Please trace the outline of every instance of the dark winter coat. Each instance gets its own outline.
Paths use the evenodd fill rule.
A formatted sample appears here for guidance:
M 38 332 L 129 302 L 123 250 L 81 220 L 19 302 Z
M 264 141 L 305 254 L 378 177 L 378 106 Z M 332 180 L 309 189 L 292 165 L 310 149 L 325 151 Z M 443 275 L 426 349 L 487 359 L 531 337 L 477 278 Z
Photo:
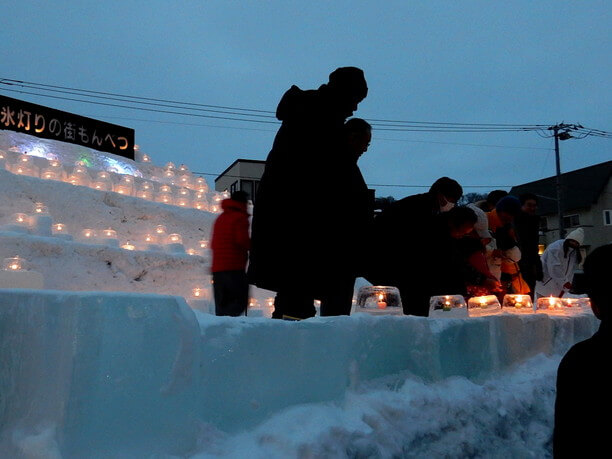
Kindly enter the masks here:
M 536 215 L 530 215 L 524 212 L 520 212 L 516 217 L 514 223 L 515 231 L 521 253 L 521 259 L 519 262 L 521 273 L 532 289 L 535 287 L 535 281 L 542 279 L 542 266 L 538 252 L 540 217 Z
M 337 112 L 327 85 L 323 85 L 317 90 L 302 90 L 293 85 L 284 95 L 277 109 L 277 117 L 282 123 L 266 162 L 266 167 L 259 186 L 252 224 L 252 250 L 250 256 L 249 275 L 250 281 L 259 287 L 274 290 L 298 289 L 305 294 L 318 294 L 324 285 L 328 285 L 334 277 L 334 270 L 346 270 L 351 265 L 337 256 L 347 253 L 346 240 L 342 237 L 343 229 L 338 228 L 338 203 L 333 194 L 340 191 L 336 188 L 339 177 L 348 180 L 342 156 L 342 128 L 346 116 Z
M 250 247 L 248 214 L 247 209 L 247 204 L 228 199 L 224 199 L 221 204 L 223 212 L 215 221 L 213 228 L 211 244 L 212 254 L 212 261 L 211 272 L 215 272 L 245 270 L 248 257 L 248 251 Z
M 419 269 L 417 265 L 427 256 L 429 249 L 429 243 L 425 241 L 433 237 L 432 232 L 436 216 L 439 212 L 436 195 L 432 193 L 424 193 L 406 197 L 390 205 L 374 219 L 372 244 L 369 250 L 370 261 L 366 278 L 376 284 L 386 279 L 390 280 L 398 277 L 402 279 L 413 277 L 413 272 Z
M 612 398 L 610 388 L 610 368 L 612 344 L 610 340 L 610 324 L 602 321 L 599 331 L 591 338 L 574 345 L 562 359 L 557 374 L 557 390 L 555 406 L 555 421 L 553 443 L 554 458 L 580 458 L 603 457 L 607 455 L 610 429 L 609 424 L 608 411 L 612 405 Z

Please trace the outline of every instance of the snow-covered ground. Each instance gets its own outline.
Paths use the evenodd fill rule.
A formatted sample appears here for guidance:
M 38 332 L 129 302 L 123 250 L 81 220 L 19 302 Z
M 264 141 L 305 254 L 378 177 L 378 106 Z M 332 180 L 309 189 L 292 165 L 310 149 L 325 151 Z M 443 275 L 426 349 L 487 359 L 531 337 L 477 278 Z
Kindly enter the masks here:
M 191 207 L 158 203 L 155 196 L 145 199 L 39 177 L 54 158 L 63 159 L 66 178 L 75 169 L 75 160 L 87 159 L 86 175 L 93 180 L 102 170 L 113 172 L 112 185 L 121 184 L 125 173 L 133 174 L 136 189 L 153 182 L 155 192 L 168 183 L 175 199 L 182 188 L 166 169 L 147 163 L 107 159 L 101 154 L 47 141 L 36 144 L 0 130 L 0 260 L 19 255 L 30 270 L 42 273 L 44 290 L 0 290 L 0 457 L 301 457 L 550 457 L 556 367 L 562 355 L 575 342 L 589 337 L 599 324 L 588 309 L 556 315 L 504 313 L 489 317 L 458 319 L 433 319 L 357 314 L 351 317 L 315 318 L 298 323 L 268 320 L 270 291 L 251 290 L 259 305 L 250 317 L 222 318 L 199 312 L 212 307 L 208 250 L 200 242 L 209 238 L 214 218 L 215 194 L 209 191 L 196 198 L 197 187 L 190 188 Z M 13 173 L 27 148 L 39 176 Z M 81 232 L 88 227 L 99 234 L 111 227 L 117 236 L 86 239 Z M 144 239 L 160 225 L 166 226 L 164 237 L 151 244 Z M 181 234 L 183 245 L 167 244 L 169 234 Z M 34 212 L 35 202 L 48 207 L 43 219 Z M 30 225 L 14 221 L 16 213 L 25 213 Z M 50 227 L 63 222 L 64 237 Z M 203 209 L 192 208 L 195 199 L 206 203 Z M 136 250 L 121 248 L 129 241 Z

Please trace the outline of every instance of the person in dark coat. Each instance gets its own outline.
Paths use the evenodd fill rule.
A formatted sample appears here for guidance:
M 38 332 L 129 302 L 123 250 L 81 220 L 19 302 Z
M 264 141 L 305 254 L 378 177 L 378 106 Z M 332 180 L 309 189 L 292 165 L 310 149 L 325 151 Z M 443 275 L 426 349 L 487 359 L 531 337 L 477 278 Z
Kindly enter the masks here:
M 330 227 L 325 249 L 328 254 L 328 268 L 335 273 L 327 290 L 320 298 L 321 302 L 320 316 L 350 315 L 354 285 L 356 277 L 363 275 L 363 258 L 361 247 L 370 239 L 373 219 L 373 197 L 365 182 L 357 163 L 360 156 L 367 151 L 372 136 L 370 124 L 359 118 L 352 118 L 344 124 L 344 156 L 336 175 L 337 179 L 335 185 L 338 190 L 339 205 L 329 205 L 336 223 Z
M 376 285 L 386 285 L 397 286 L 401 291 L 404 314 L 428 315 L 428 299 L 424 301 L 405 298 L 410 291 L 414 291 L 424 276 L 422 266 L 431 256 L 432 244 L 437 244 L 439 239 L 438 233 L 441 229 L 439 216 L 442 212 L 450 210 L 460 198 L 462 194 L 462 188 L 456 181 L 447 177 L 442 177 L 435 182 L 427 193 L 410 196 L 393 203 L 374 219 L 374 231 L 373 246 L 370 251 L 366 280 Z
M 518 243 L 521 253 L 521 258 L 519 262 L 519 266 L 521 273 L 531 292 L 532 300 L 534 296 L 536 281 L 542 279 L 542 265 L 539 254 L 539 243 L 540 217 L 536 215 L 538 204 L 538 199 L 536 195 L 532 193 L 523 193 L 519 198 L 521 205 L 521 210 L 515 218 L 514 225 Z
M 612 342 L 610 338 L 610 326 L 612 306 L 612 295 L 609 284 L 612 277 L 612 243 L 596 248 L 584 261 L 584 273 L 587 290 L 595 316 L 601 320 L 599 329 L 592 337 L 573 346 L 563 358 L 558 368 L 553 443 L 554 458 L 583 458 L 606 457 L 609 446 L 609 425 L 608 418 L 609 410 L 612 405 L 612 393 L 609 388 L 611 365 Z
M 357 108 L 358 103 L 367 96 L 367 86 L 363 71 L 354 67 L 343 67 L 331 72 L 328 83 L 315 90 L 303 90 L 293 85 L 281 99 L 276 114 L 282 123 L 266 161 L 266 166 L 257 193 L 252 225 L 252 249 L 250 254 L 249 275 L 251 282 L 259 287 L 276 291 L 274 318 L 307 318 L 315 315 L 314 300 L 326 293 L 334 275 L 327 252 L 329 231 L 337 222 L 330 194 L 343 163 L 344 122 Z
M 246 312 L 248 304 L 249 286 L 245 271 L 248 258 L 248 251 L 250 247 L 249 228 L 249 216 L 247 210 L 247 194 L 242 191 L 235 191 L 230 198 L 223 200 L 221 204 L 223 211 L 216 220 L 214 224 L 211 238 L 213 287 L 216 316 L 239 316 Z

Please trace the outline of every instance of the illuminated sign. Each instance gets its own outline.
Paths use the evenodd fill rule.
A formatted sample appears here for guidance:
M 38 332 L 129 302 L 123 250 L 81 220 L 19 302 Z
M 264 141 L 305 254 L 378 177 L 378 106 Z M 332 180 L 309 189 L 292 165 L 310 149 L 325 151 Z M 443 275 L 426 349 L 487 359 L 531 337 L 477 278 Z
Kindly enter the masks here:
M 80 145 L 98 150 L 115 154 L 134 160 L 134 130 L 132 129 L 112 124 L 70 113 L 0 95 L 0 129 L 10 130 L 35 136 L 41 138 L 56 140 Z

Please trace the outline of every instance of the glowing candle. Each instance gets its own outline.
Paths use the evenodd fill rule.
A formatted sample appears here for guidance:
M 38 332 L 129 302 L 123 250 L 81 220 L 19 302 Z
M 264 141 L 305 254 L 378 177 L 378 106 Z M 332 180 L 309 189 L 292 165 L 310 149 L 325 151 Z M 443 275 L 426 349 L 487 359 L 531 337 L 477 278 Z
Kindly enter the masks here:
M 188 171 L 189 170 L 187 166 L 185 164 L 181 164 L 179 167 L 179 171 L 184 172 Z
M 60 162 L 61 161 L 55 160 L 50 160 L 49 162 L 49 166 L 53 168 L 61 168 L 62 166 Z
M 58 178 L 58 174 L 55 169 L 51 168 L 48 168 L 43 170 L 41 174 L 41 178 L 49 180 L 57 180 Z
M 144 199 L 151 200 L 152 198 L 152 192 L 150 191 L 142 190 L 138 192 L 137 195 L 139 198 Z
M 168 162 L 163 169 L 172 171 L 176 168 L 175 167 L 174 163 L 170 162 Z
M 150 157 L 146 154 L 143 154 L 142 158 L 142 162 L 146 162 L 147 163 L 151 161 Z
M 209 241 L 205 239 L 198 241 L 200 248 L 208 248 Z
M 273 307 L 274 305 L 274 297 L 270 297 L 266 299 L 267 306 L 269 307 Z
M 28 225 L 30 220 L 28 216 L 24 213 L 17 213 L 13 215 L 13 220 L 17 223 L 21 225 Z
M 150 182 L 143 182 L 140 188 L 143 191 L 153 191 L 153 184 Z
M 211 206 L 211 212 L 214 213 L 218 213 L 219 211 L 219 207 L 218 205 L 215 205 Z
M 387 304 L 385 300 L 384 302 L 384 295 L 383 293 L 379 293 L 378 298 L 377 306 L 379 309 L 383 309 L 387 307 Z
M 104 237 L 109 238 L 116 238 L 117 234 L 115 230 L 111 228 L 109 228 L 104 230 L 103 229 L 103 233 Z
M 191 248 L 187 250 L 187 254 L 190 255 L 194 256 L 198 254 L 197 253 L 195 249 Z
M 195 208 L 199 210 L 205 210 L 206 208 L 206 203 L 201 201 L 195 201 L 193 205 L 194 207 Z
M 162 193 L 172 193 L 172 187 L 168 185 L 162 185 L 161 187 L 160 185 L 159 192 Z
M 190 195 L 190 191 L 189 190 L 185 188 L 181 188 L 178 193 L 180 197 L 181 196 L 188 197 Z
M 93 188 L 100 191 L 110 191 L 111 186 L 109 182 L 105 181 L 97 181 L 92 183 L 92 188 Z
M 3 265 L 3 269 L 7 271 L 20 271 L 24 269 L 24 264 L 23 259 L 19 258 L 21 257 L 15 256 L 17 257 L 13 257 L 7 258 L 5 259 Z
M 443 309 L 445 311 L 450 311 L 451 309 L 450 296 L 445 296 L 445 301 Z
M 135 246 L 129 241 L 128 241 L 123 245 L 120 247 L 125 250 L 131 250 L 129 251 L 135 250 Z
M 155 229 L 155 232 L 159 235 L 165 234 L 166 232 L 166 227 L 163 225 L 157 225 Z
M 55 232 L 64 234 L 66 232 L 66 228 L 65 224 L 61 223 L 57 223 L 53 225 L 53 229 Z
M 192 293 L 193 297 L 198 298 L 202 297 L 203 293 L 203 289 L 199 287 L 196 287 L 192 289 Z
M 189 206 L 190 202 L 189 198 L 183 197 L 181 197 L 176 200 L 176 203 L 178 206 L 185 207 Z
M 176 233 L 171 233 L 173 234 L 168 235 L 167 239 L 168 243 L 177 244 L 183 243 L 182 242 L 182 236 Z
M 84 238 L 86 239 L 90 239 L 94 238 L 96 234 L 94 230 L 93 229 L 85 228 L 87 229 L 83 229 L 81 233 Z
M 48 213 L 48 209 L 47 208 L 43 203 L 37 202 L 36 204 L 35 202 L 34 210 L 35 214 L 46 214 Z

